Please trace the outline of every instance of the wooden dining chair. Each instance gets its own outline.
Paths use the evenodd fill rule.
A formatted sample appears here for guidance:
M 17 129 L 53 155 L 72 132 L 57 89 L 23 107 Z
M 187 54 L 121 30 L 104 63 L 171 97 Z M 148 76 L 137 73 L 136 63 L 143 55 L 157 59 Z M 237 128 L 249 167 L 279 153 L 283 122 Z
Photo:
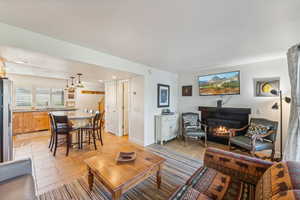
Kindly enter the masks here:
M 92 124 L 88 124 L 88 125 L 80 129 L 82 129 L 86 134 L 87 132 L 88 140 L 84 142 L 87 142 L 89 145 L 90 143 L 91 137 L 92 137 L 95 148 L 96 149 L 97 149 L 96 142 L 96 133 L 98 136 L 98 131 L 100 128 L 100 123 L 101 117 L 100 113 L 96 113 L 92 121 Z M 100 139 L 101 145 L 103 145 L 102 137 L 98 137 L 102 139 Z M 83 141 L 82 143 L 84 143 Z
M 48 148 L 50 148 L 50 151 L 52 151 L 54 142 L 55 130 L 54 124 L 53 117 L 52 113 L 48 113 L 50 124 L 50 140 Z
M 53 144 L 52 144 L 54 148 L 53 154 L 55 157 L 58 144 L 60 138 L 57 137 L 61 136 L 65 136 L 66 142 L 66 155 L 67 157 L 69 153 L 69 149 L 72 144 L 72 139 L 71 140 L 72 132 L 78 131 L 77 132 L 79 137 L 79 129 L 77 128 L 73 128 L 70 124 L 67 116 L 58 116 L 52 115 L 53 122 L 54 128 Z M 78 144 L 79 146 L 79 140 L 78 138 L 78 142 L 73 144 Z M 52 148 L 51 149 L 52 151 Z

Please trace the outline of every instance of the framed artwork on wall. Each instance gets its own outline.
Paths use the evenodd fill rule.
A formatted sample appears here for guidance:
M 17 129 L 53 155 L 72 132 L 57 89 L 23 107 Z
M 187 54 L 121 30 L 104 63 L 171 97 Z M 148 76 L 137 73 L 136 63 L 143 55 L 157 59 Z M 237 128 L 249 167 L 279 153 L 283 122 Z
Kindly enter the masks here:
M 272 77 L 270 78 L 264 78 L 254 79 L 254 96 L 257 97 L 272 97 L 277 96 L 270 93 L 272 89 L 279 90 L 280 88 L 280 78 L 278 77 Z
M 159 109 L 161 107 L 169 107 L 170 103 L 170 87 L 169 85 L 159 84 L 158 85 L 158 105 Z
M 182 86 L 182 96 L 192 96 L 192 85 L 187 85 L 189 86 Z

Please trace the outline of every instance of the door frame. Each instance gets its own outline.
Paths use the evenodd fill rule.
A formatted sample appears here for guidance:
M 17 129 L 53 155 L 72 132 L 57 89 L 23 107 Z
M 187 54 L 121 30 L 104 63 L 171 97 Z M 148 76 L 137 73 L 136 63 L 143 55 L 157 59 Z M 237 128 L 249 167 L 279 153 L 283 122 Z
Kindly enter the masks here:
M 118 105 L 119 123 L 119 136 L 124 136 L 124 108 L 123 110 L 124 102 L 124 83 L 126 82 L 128 85 L 128 132 L 127 136 L 131 135 L 130 134 L 130 112 L 131 108 L 130 101 L 131 103 L 130 94 L 130 80 L 120 80 L 118 83 L 118 91 L 119 89 L 118 95 L 118 99 L 119 107 Z

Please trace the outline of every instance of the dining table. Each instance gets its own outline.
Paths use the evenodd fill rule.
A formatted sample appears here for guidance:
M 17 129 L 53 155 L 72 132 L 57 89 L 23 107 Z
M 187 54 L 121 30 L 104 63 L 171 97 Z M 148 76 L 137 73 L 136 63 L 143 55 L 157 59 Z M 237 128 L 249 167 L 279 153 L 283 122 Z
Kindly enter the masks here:
M 92 119 L 95 115 L 95 113 L 89 113 L 79 110 L 75 110 L 77 111 L 55 111 L 50 113 L 54 115 L 55 116 L 68 116 L 68 119 L 71 120 L 88 120 Z
M 80 127 L 84 127 L 88 124 L 92 122 L 91 121 L 95 116 L 97 114 L 93 113 L 89 113 L 79 110 L 75 110 L 77 111 L 58 111 L 50 112 L 52 115 L 57 116 L 67 116 L 69 121 L 71 122 L 73 128 L 78 129 L 82 128 Z M 80 138 L 74 138 L 77 136 L 73 135 L 72 134 L 71 140 L 73 141 L 77 140 L 78 141 L 83 139 L 81 138 L 85 137 L 82 135 L 83 133 L 84 132 L 80 131 L 80 135 L 81 139 Z M 81 147 L 82 149 L 82 145 L 81 143 Z

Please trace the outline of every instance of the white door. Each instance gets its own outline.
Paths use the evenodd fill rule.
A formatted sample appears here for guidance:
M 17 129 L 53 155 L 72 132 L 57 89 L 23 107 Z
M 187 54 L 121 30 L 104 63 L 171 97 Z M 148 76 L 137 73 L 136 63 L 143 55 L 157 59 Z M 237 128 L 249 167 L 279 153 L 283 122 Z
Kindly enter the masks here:
M 105 123 L 106 131 L 111 133 L 116 134 L 118 133 L 118 122 L 117 107 L 117 103 L 116 99 L 117 95 L 116 94 L 117 90 L 116 88 L 117 86 L 116 81 L 105 82 L 105 99 L 106 97 L 105 106 L 105 111 L 106 109 L 105 118 Z
M 129 92 L 128 81 L 125 81 L 123 84 L 123 135 L 128 135 L 129 127 L 128 121 L 129 115 Z

